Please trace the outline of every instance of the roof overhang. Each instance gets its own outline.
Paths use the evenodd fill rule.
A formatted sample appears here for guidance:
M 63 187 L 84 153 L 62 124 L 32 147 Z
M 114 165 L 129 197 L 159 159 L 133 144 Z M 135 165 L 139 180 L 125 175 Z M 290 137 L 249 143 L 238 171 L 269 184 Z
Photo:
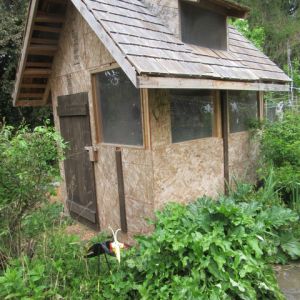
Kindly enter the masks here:
M 240 5 L 232 1 L 224 0 L 181 0 L 181 1 L 193 3 L 198 5 L 204 8 L 208 9 L 224 14 L 229 17 L 244 18 L 247 16 L 250 10 L 248 7 Z
M 66 0 L 32 0 L 29 5 L 28 16 L 24 34 L 22 51 L 16 76 L 15 88 L 13 94 L 13 104 L 16 106 L 42 106 L 47 104 L 50 100 L 50 85 L 49 80 L 51 73 L 52 63 L 58 47 L 60 33 L 63 27 L 66 7 Z
M 140 76 L 138 78 L 138 84 L 139 88 L 160 89 L 202 89 L 225 90 L 242 90 L 265 91 L 270 91 L 285 92 L 289 91 L 290 87 L 288 83 L 270 82 L 257 82 L 237 81 L 221 80 L 209 79 L 191 78 L 169 77 Z

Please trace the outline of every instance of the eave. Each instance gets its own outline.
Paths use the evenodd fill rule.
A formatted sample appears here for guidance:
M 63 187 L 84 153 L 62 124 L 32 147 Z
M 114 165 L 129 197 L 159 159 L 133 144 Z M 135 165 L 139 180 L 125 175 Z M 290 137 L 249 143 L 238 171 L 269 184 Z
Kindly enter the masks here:
M 65 0 L 32 0 L 30 3 L 24 37 L 22 50 L 17 73 L 15 87 L 12 97 L 14 106 L 42 106 L 47 104 L 50 98 L 49 96 L 50 90 L 49 79 L 51 75 L 52 62 L 58 48 L 59 39 L 60 33 L 63 27 L 66 2 Z

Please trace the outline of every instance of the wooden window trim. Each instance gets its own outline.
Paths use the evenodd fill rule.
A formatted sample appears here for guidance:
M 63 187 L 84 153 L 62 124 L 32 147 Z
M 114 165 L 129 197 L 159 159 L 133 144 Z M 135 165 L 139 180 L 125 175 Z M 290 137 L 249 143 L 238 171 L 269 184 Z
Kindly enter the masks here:
M 263 121 L 264 119 L 265 110 L 264 103 L 264 93 L 260 91 L 260 92 L 256 93 L 259 95 L 257 95 L 258 99 L 257 98 L 258 102 L 258 119 L 259 121 Z
M 213 137 L 221 138 L 222 136 L 222 119 L 221 100 L 221 92 L 219 91 L 214 91 L 214 97 L 213 101 L 214 109 L 213 131 Z
M 258 121 L 262 121 L 264 118 L 264 112 L 263 101 L 261 103 L 261 95 L 264 93 L 260 91 L 257 91 L 257 119 Z M 249 132 L 249 129 L 241 131 L 235 132 L 231 132 L 230 119 L 229 104 L 228 89 L 226 92 L 227 97 L 227 101 L 228 119 L 228 123 L 229 135 L 233 135 L 241 133 Z M 241 90 L 236 90 L 239 91 L 243 91 Z M 262 96 L 262 100 L 263 100 L 263 96 Z M 231 89 L 230 91 L 232 91 Z M 261 106 L 262 104 L 262 108 Z
M 119 68 L 121 68 L 115 63 L 97 68 L 90 71 L 91 77 L 92 90 L 93 106 L 95 125 L 96 145 L 110 146 L 113 147 L 134 149 L 141 150 L 145 150 L 151 148 L 150 120 L 149 109 L 149 98 L 148 89 L 140 89 L 141 116 L 141 120 L 143 141 L 143 145 L 138 146 L 132 145 L 113 143 L 105 143 L 103 140 L 101 116 L 102 114 L 98 99 L 98 96 L 96 86 L 96 76 L 98 73 Z M 101 102 L 101 95 L 99 95 L 100 100 Z
M 222 138 L 222 122 L 221 101 L 221 96 L 220 91 L 211 91 L 212 93 L 212 101 L 214 112 L 213 111 L 212 130 L 212 136 L 209 137 L 197 138 L 184 141 L 174 142 L 172 140 L 172 129 L 171 127 L 172 125 L 170 120 L 170 144 L 176 145 L 178 144 L 194 142 L 215 138 Z M 169 96 L 170 106 L 171 104 L 171 98 L 170 91 L 169 89 L 168 98 Z M 171 119 L 171 114 L 170 117 Z

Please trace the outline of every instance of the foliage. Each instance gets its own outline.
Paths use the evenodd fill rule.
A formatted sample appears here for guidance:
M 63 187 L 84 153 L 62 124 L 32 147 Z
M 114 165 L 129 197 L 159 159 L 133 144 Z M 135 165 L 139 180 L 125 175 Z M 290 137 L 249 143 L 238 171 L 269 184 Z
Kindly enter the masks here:
M 115 258 L 108 257 L 111 268 L 111 273 L 101 257 L 101 271 L 98 275 L 97 258 L 84 259 L 88 245 L 74 236 L 66 235 L 63 226 L 46 231 L 38 241 L 34 254 L 31 258 L 25 256 L 13 261 L 0 278 L 0 298 L 5 299 L 13 298 L 22 299 L 98 299 L 180 299 L 184 297 L 191 299 L 284 299 L 277 285 L 273 270 L 264 262 L 281 253 L 287 253 L 295 258 L 300 256 L 300 247 L 291 236 L 288 228 L 298 221 L 298 216 L 290 210 L 276 205 L 270 205 L 269 201 L 259 201 L 253 198 L 256 194 L 253 187 L 244 185 L 237 193 L 233 193 L 228 197 L 220 197 L 217 201 L 207 198 L 202 198 L 187 206 L 171 203 L 162 211 L 157 213 L 154 233 L 149 236 L 137 237 L 138 245 L 122 254 L 120 267 Z M 93 242 L 106 240 L 107 236 L 98 236 Z M 261 191 L 259 195 L 266 194 L 271 195 L 269 191 Z
M 299 24 L 300 20 L 299 15 L 299 0 L 292 0 L 290 1 L 282 0 L 264 1 L 258 0 L 235 0 L 238 2 L 248 6 L 251 10 L 248 18 L 251 31 L 255 27 L 260 27 L 264 28 L 265 35 L 264 52 L 274 60 L 282 67 L 286 64 L 287 52 L 287 46 L 289 42 L 292 52 L 292 60 L 295 58 L 299 58 L 300 54 L 299 49 Z
M 296 201 L 297 192 L 300 186 L 300 113 L 285 113 L 283 120 L 272 123 L 266 123 L 263 128 L 263 132 L 261 138 L 261 149 L 263 164 L 260 173 L 264 176 L 268 173 L 270 169 L 274 169 L 274 175 L 277 182 L 277 189 L 279 189 L 284 199 L 290 203 L 292 198 Z
M 50 193 L 54 191 L 53 182 L 59 178 L 59 170 L 57 162 L 63 158 L 63 152 L 64 144 L 58 133 L 51 127 L 45 126 L 36 127 L 33 131 L 24 126 L 15 131 L 14 127 L 4 126 L 0 129 L 0 226 L 1 233 L 0 238 L 0 253 L 6 253 L 6 255 L 15 255 L 21 252 L 21 236 L 23 223 L 28 221 L 27 216 L 37 209 L 40 205 L 48 199 Z
M 22 36 L 26 18 L 25 17 L 27 10 L 28 0 L 15 0 L 9 1 L 5 0 L 0 2 L 0 12 L 1 16 L 0 23 L 0 123 L 3 119 L 10 124 L 20 124 L 24 121 L 32 127 L 39 125 L 46 119 L 51 117 L 51 111 L 49 107 L 41 108 L 14 108 L 12 105 L 12 100 L 11 96 L 13 89 L 16 71 L 22 43 Z
M 217 201 L 203 198 L 186 207 L 179 204 L 171 204 L 162 212 L 158 212 L 155 232 L 149 237 L 138 238 L 140 245 L 140 257 L 135 263 L 140 275 L 142 275 L 141 283 L 138 287 L 143 299 L 177 299 L 184 297 L 191 299 L 281 299 L 274 276 L 270 268 L 265 264 L 264 259 L 274 257 L 280 252 L 292 251 L 294 245 L 296 249 L 293 255 L 299 255 L 300 245 L 293 240 L 293 246 L 284 248 L 278 239 L 277 231 L 286 232 L 286 227 L 298 221 L 298 216 L 290 210 L 280 207 L 265 207 L 262 203 L 253 201 L 237 203 L 231 198 L 222 198 Z M 291 240 L 288 241 L 283 245 L 288 245 Z
M 98 259 L 94 258 L 88 261 L 85 257 L 88 245 L 80 240 L 78 236 L 74 235 L 67 235 L 64 230 L 64 225 L 57 228 L 47 230 L 37 244 L 34 255 L 31 259 L 26 256 L 20 258 L 12 261 L 9 266 L 0 278 L 0 299 L 10 298 L 21 299 L 92 299 L 138 299 L 133 289 L 132 282 L 126 280 L 127 275 L 118 267 L 116 259 L 108 257 L 112 270 L 112 275 L 109 271 L 106 264 L 101 263 L 101 274 L 98 273 Z M 97 240 L 103 240 L 105 236 L 98 236 Z
M 251 29 L 250 28 L 248 20 L 242 19 L 234 19 L 236 20 L 231 20 L 230 23 L 241 33 L 248 39 L 253 42 L 256 47 L 261 50 L 263 49 L 263 46 L 265 42 L 265 33 L 263 27 L 255 27 Z

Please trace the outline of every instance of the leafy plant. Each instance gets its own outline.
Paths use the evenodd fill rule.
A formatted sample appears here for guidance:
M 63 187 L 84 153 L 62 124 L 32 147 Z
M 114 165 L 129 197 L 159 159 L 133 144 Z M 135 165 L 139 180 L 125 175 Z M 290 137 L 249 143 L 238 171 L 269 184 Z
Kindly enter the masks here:
M 59 178 L 58 160 L 63 159 L 63 154 L 64 144 L 58 133 L 51 127 L 45 126 L 36 127 L 32 132 L 26 126 L 15 130 L 13 127 L 3 126 L 0 130 L 0 228 L 1 232 L 0 237 L 0 253 L 5 253 L 6 256 L 14 256 L 21 253 L 22 248 L 22 235 L 23 227 L 26 217 L 36 210 L 44 202 L 48 200 L 50 194 L 54 192 L 53 182 Z
M 31 258 L 24 256 L 11 262 L 10 265 L 0 278 L 0 298 L 65 299 L 177 299 L 184 298 L 193 299 L 284 299 L 279 289 L 272 268 L 265 262 L 289 255 L 294 258 L 299 257 L 300 244 L 289 228 L 299 221 L 297 214 L 286 208 L 255 200 L 250 202 L 251 194 L 255 194 L 252 188 L 246 188 L 237 194 L 217 199 L 203 198 L 187 206 L 171 203 L 163 211 L 157 212 L 153 235 L 137 237 L 138 245 L 123 253 L 120 266 L 114 258 L 108 257 L 112 270 L 108 270 L 103 258 L 99 275 L 97 257 L 89 260 L 84 259 L 88 245 L 74 236 L 65 235 L 64 226 L 55 227 L 44 232 L 42 238 L 38 239 L 34 254 Z M 101 235 L 90 242 L 102 241 L 108 238 Z
M 282 121 L 271 123 L 266 123 L 264 126 L 261 141 L 262 165 L 260 172 L 261 176 L 266 176 L 270 170 L 274 170 L 274 176 L 276 179 L 277 184 L 276 185 L 281 194 L 282 198 L 291 206 L 295 198 L 300 184 L 300 114 L 291 112 L 287 112 Z
M 254 43 L 254 44 L 258 49 L 262 50 L 266 39 L 264 28 L 260 26 L 254 28 L 250 28 L 248 20 L 242 19 L 234 19 L 236 20 L 231 20 L 230 23 L 241 33 L 247 38 Z
M 158 212 L 154 233 L 148 237 L 139 237 L 139 255 L 136 259 L 129 260 L 128 264 L 136 271 L 136 282 L 142 282 L 137 286 L 142 299 L 179 299 L 183 297 L 190 299 L 284 299 L 279 290 L 272 269 L 263 261 L 268 254 L 269 248 L 268 244 L 274 229 L 297 221 L 297 216 L 290 211 L 279 207 L 262 210 L 262 204 L 257 202 L 237 203 L 232 198 L 220 198 L 217 202 L 207 198 L 203 198 L 188 206 L 177 204 L 169 204 L 163 212 Z

